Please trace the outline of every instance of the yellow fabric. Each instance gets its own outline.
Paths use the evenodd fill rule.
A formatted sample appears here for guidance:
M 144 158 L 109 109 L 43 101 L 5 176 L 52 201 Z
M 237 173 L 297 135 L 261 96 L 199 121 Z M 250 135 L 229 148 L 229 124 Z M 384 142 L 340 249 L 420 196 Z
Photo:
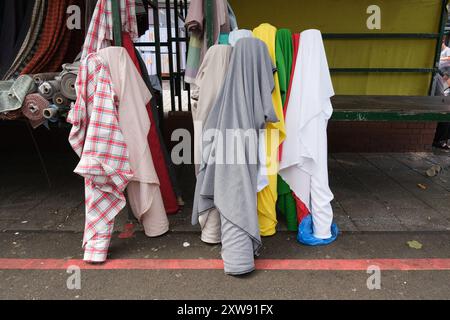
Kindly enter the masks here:
M 280 121 L 277 123 L 267 123 L 266 139 L 267 165 L 269 185 L 258 194 L 258 215 L 260 228 L 262 236 L 270 236 L 276 233 L 277 218 L 276 216 L 277 188 L 277 176 L 279 164 L 278 159 L 278 152 L 280 144 L 284 141 L 286 135 L 281 94 L 279 83 L 278 75 L 276 72 L 274 75 L 275 88 L 272 96 L 275 113 Z M 277 29 L 270 24 L 264 23 L 253 30 L 254 36 L 267 44 L 270 56 L 275 67 L 276 65 L 276 57 L 275 53 L 276 35 Z
M 289 28 L 294 34 L 313 27 L 325 33 L 438 33 L 441 14 L 441 0 L 379 0 L 375 2 L 371 0 L 326 0 L 322 1 L 312 0 L 291 1 L 287 0 L 274 1 L 270 0 L 229 0 L 234 10 L 241 28 L 251 29 L 262 21 L 268 21 L 278 28 Z M 434 61 L 437 42 L 435 39 L 355 40 L 325 40 L 325 45 L 330 68 L 347 67 L 363 68 L 368 67 L 423 68 L 432 68 Z M 332 77 L 335 90 L 337 94 L 359 95 L 427 95 L 431 80 L 431 75 L 422 73 L 365 74 L 357 73 L 349 74 L 333 73 Z M 371 16 L 367 12 L 368 7 L 375 4 L 381 8 L 381 30 L 369 30 L 367 26 L 367 19 Z

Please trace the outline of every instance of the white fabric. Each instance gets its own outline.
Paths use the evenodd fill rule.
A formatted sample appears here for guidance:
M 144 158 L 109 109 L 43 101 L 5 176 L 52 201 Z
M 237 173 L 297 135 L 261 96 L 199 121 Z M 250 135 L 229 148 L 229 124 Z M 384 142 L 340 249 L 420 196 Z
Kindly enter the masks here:
M 449 57 L 450 55 L 450 49 L 449 47 L 445 47 L 445 49 L 441 51 L 441 53 L 440 57 L 442 58 Z
M 252 31 L 245 29 L 240 29 L 230 32 L 229 37 L 229 44 L 234 47 L 238 41 L 239 40 L 243 38 L 246 38 L 253 37 L 253 35 Z
M 334 197 L 329 187 L 327 157 L 327 125 L 333 111 L 330 99 L 334 93 L 321 34 L 319 30 L 307 30 L 301 34 L 297 62 L 294 74 L 291 94 L 287 108 L 286 121 L 287 136 L 283 148 L 282 160 L 280 164 L 280 175 L 290 186 L 293 191 L 304 203 L 312 214 L 314 226 L 314 236 L 321 239 L 327 239 L 331 237 L 331 226 L 333 219 L 333 214 L 331 203 Z

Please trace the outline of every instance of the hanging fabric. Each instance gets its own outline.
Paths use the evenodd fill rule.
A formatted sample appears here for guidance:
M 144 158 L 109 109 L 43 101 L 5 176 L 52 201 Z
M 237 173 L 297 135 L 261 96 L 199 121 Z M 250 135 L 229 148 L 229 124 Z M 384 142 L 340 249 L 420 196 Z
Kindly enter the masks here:
M 112 45 L 113 38 L 113 24 L 112 1 L 106 0 L 98 0 L 84 44 L 81 59 L 83 59 L 89 54 Z M 138 37 L 138 33 L 135 8 L 135 0 L 120 0 L 120 9 L 122 25 L 122 31 L 129 33 L 131 38 L 134 39 Z
M 9 79 L 13 78 L 18 75 L 23 68 L 26 61 L 32 53 L 32 49 L 35 45 L 38 40 L 39 34 L 40 34 L 46 10 L 46 6 L 47 0 L 36 0 L 33 10 L 30 26 L 27 34 L 25 39 L 22 44 L 22 45 L 13 62 L 10 66 L 7 72 L 4 74 L 3 79 Z
M 274 72 L 274 76 L 275 88 L 272 95 L 274 110 L 280 122 L 267 124 L 267 131 L 265 136 L 266 152 L 266 163 L 263 174 L 267 176 L 268 183 L 258 194 L 258 214 L 260 227 L 262 236 L 271 236 L 276 233 L 277 219 L 276 215 L 277 189 L 278 157 L 278 148 L 285 138 L 285 128 L 282 101 L 278 76 L 278 72 Z M 263 23 L 258 27 L 253 30 L 254 36 L 264 42 L 267 46 L 272 62 L 274 69 L 276 64 L 276 35 L 277 29 L 273 26 L 267 23 Z
M 0 78 L 3 78 L 13 62 L 19 51 L 23 43 L 30 28 L 33 13 L 36 13 L 35 8 L 35 0 L 2 0 L 2 10 L 0 13 L 0 41 L 2 48 L 0 51 Z
M 261 240 L 257 214 L 257 175 L 258 167 L 257 163 L 250 163 L 249 159 L 257 159 L 258 148 L 257 134 L 259 130 L 265 128 L 266 121 L 274 122 L 278 121 L 273 108 L 271 93 L 274 89 L 273 66 L 265 44 L 257 39 L 247 38 L 238 42 L 232 54 L 229 68 L 226 78 L 216 101 L 210 112 L 204 127 L 204 134 L 212 130 L 214 134 L 211 140 L 203 141 L 203 160 L 197 178 L 192 221 L 195 226 L 199 221 L 199 215 L 215 207 L 221 215 L 222 253 L 226 273 L 233 275 L 249 273 L 255 269 L 254 255 L 258 253 L 261 246 Z M 250 143 L 245 145 L 245 153 L 247 157 L 247 163 L 243 164 L 219 162 L 213 161 L 218 154 L 223 154 L 226 159 L 226 130 L 240 130 L 253 132 L 256 139 L 251 139 Z
M 213 44 L 218 44 L 220 33 L 228 33 L 231 31 L 227 0 L 191 0 L 187 17 L 186 16 L 185 25 L 190 35 L 190 39 L 187 62 L 185 73 L 185 82 L 190 84 L 194 83 L 200 66 L 207 51 Z
M 164 139 L 161 128 L 158 108 L 159 100 L 157 96 L 162 94 L 162 89 L 159 78 L 156 75 L 150 76 L 146 65 L 139 51 L 135 47 L 135 52 L 143 78 L 146 85 L 152 94 L 152 99 L 147 111 L 152 113 L 150 119 L 156 128 L 158 139 L 160 143 L 163 155 L 173 189 L 177 197 L 178 206 L 181 206 L 182 198 L 183 195 L 179 183 L 172 160 L 166 145 L 164 143 Z M 169 215 L 176 208 L 171 204 L 172 209 L 168 211 Z
M 331 203 L 333 196 L 328 184 L 327 124 L 333 113 L 331 98 L 334 93 L 321 34 L 318 30 L 309 30 L 301 33 L 300 44 L 286 114 L 286 127 L 287 135 L 284 145 L 282 158 L 280 166 L 280 174 L 298 197 L 306 206 L 311 214 L 302 221 L 299 230 L 299 241 L 309 245 L 325 244 L 335 240 L 337 236 L 337 226 L 332 224 L 333 214 Z
M 125 49 L 118 47 L 111 47 L 100 50 L 98 54 L 109 68 L 115 94 L 118 98 L 119 125 L 128 149 L 130 165 L 134 174 L 127 188 L 128 199 L 133 213 L 138 220 L 144 227 L 145 234 L 150 237 L 156 237 L 166 233 L 169 229 L 169 222 L 165 211 L 160 188 L 160 182 L 156 173 L 151 151 L 147 139 L 151 125 L 145 106 L 150 102 L 151 94 L 147 88 L 139 72 Z
M 163 196 L 164 203 L 167 213 L 174 214 L 178 212 L 179 208 L 176 195 L 169 175 L 168 166 L 164 158 L 162 142 L 158 134 L 150 104 L 150 99 L 145 107 L 147 111 L 147 116 L 152 124 L 148 133 L 148 142 L 152 155 L 154 165 L 159 178 L 161 191 Z M 134 46 L 131 38 L 129 34 L 124 32 L 122 35 L 123 44 L 135 66 L 141 72 L 138 59 L 136 55 Z
M 192 113 L 194 124 L 194 159 L 196 174 L 198 173 L 198 167 L 201 163 L 202 155 L 201 149 L 203 125 L 207 119 L 221 89 L 227 72 L 232 52 L 232 47 L 225 45 L 214 45 L 208 51 L 199 70 L 196 80 L 193 86 L 192 98 L 194 102 L 192 108 Z M 200 215 L 199 220 L 202 231 L 201 241 L 208 243 L 216 244 L 221 242 L 221 234 L 220 230 L 221 226 L 220 215 L 216 208 L 214 208 Z
M 293 40 L 291 31 L 287 29 L 278 29 L 276 36 L 276 58 L 278 74 L 280 86 L 280 90 L 283 106 L 283 111 L 286 107 L 287 95 L 291 76 L 293 55 Z M 298 227 L 296 203 L 289 186 L 278 174 L 278 184 L 277 191 L 278 195 L 277 206 L 278 211 L 285 217 L 287 229 L 290 231 L 297 231 Z M 281 155 L 282 149 L 282 143 L 280 146 L 279 154 Z
M 105 262 L 113 230 L 115 217 L 126 205 L 124 194 L 125 189 L 133 176 L 129 159 L 128 149 L 119 124 L 119 115 L 115 105 L 114 91 L 110 74 L 108 68 L 96 54 L 91 54 L 82 61 L 77 80 L 77 91 L 78 97 L 74 107 L 70 110 L 67 121 L 73 125 L 69 138 L 70 144 L 81 160 L 74 172 L 85 178 L 86 208 L 86 219 L 83 246 L 85 251 L 84 260 L 90 262 Z M 106 129 L 104 123 L 109 123 Z

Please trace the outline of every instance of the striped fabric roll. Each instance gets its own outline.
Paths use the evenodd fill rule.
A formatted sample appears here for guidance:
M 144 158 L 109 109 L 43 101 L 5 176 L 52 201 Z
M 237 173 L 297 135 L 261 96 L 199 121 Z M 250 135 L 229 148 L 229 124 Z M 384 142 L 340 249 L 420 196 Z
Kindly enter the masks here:
M 25 99 L 24 104 L 22 110 L 24 116 L 29 119 L 31 124 L 34 129 L 41 125 L 45 122 L 45 117 L 44 119 L 43 111 L 49 107 L 49 102 L 43 97 L 39 94 L 29 94 Z
M 60 81 L 54 80 L 50 81 L 47 81 L 43 83 L 42 84 L 39 88 L 39 92 L 45 99 L 50 100 L 52 99 L 54 95 L 58 92 L 60 92 L 61 86 Z
M 54 80 L 59 74 L 60 73 L 49 72 L 51 73 L 40 73 L 33 75 L 33 78 L 36 84 L 37 85 L 39 86 L 46 81 Z
M 75 86 L 77 75 L 73 73 L 66 73 L 61 76 L 61 93 L 68 99 L 72 100 L 76 100 L 77 97 L 76 94 Z

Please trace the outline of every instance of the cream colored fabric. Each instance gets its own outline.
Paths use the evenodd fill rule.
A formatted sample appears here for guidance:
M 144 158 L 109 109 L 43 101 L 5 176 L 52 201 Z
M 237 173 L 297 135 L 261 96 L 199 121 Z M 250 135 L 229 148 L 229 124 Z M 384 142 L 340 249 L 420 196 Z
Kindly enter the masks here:
M 201 138 L 203 125 L 206 120 L 222 86 L 228 67 L 233 47 L 225 45 L 214 45 L 208 51 L 199 70 L 194 86 L 193 94 L 192 95 L 194 102 L 192 110 L 192 114 L 194 122 L 194 157 L 196 173 L 198 173 L 198 168 L 201 161 L 202 154 L 201 147 L 202 143 Z M 219 212 L 214 208 L 204 213 L 198 218 L 202 229 L 202 241 L 212 244 L 216 244 L 221 242 L 221 222 Z
M 151 95 L 142 78 L 125 49 L 118 47 L 110 47 L 97 52 L 109 67 L 114 89 L 119 101 L 119 122 L 129 153 L 130 163 L 134 176 L 127 190 L 130 206 L 135 216 L 144 226 L 146 235 L 150 237 L 160 236 L 169 230 L 169 222 L 165 211 L 159 186 L 159 181 L 155 169 L 147 139 L 151 124 L 147 113 L 146 106 L 151 99 Z

